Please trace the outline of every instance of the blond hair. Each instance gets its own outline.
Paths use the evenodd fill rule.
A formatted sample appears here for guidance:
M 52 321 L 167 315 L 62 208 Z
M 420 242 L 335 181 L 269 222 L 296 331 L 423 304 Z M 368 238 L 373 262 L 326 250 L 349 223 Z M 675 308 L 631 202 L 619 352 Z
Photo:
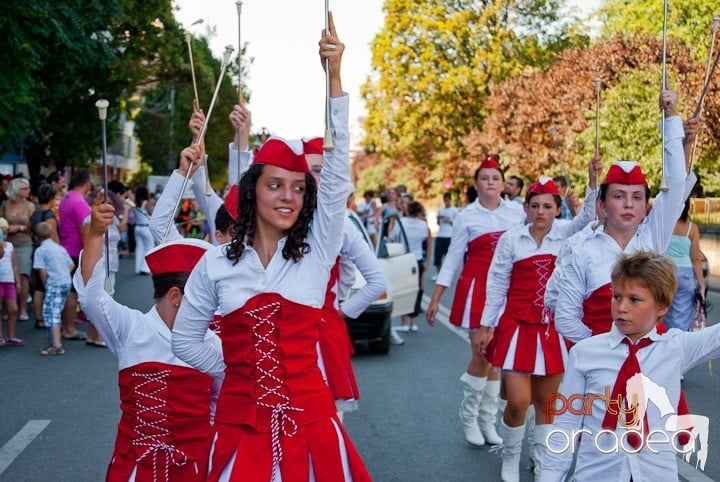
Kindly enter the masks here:
M 675 292 L 677 288 L 676 266 L 674 262 L 662 255 L 651 251 L 640 251 L 633 254 L 626 254 L 621 256 L 612 269 L 611 278 L 613 285 L 632 281 L 641 285 L 651 293 L 656 304 L 668 308 L 672 303 Z

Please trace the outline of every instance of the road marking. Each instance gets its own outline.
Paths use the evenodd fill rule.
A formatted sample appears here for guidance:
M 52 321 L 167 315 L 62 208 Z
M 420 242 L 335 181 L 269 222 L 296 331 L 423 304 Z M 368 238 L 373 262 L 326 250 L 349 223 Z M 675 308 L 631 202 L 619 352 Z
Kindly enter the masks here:
M 0 449 L 0 474 L 2 474 L 27 446 L 50 424 L 51 420 L 31 420 L 26 423 L 24 427 L 19 431 L 6 443 Z
M 685 462 L 683 458 L 678 457 L 678 473 L 682 480 L 689 482 L 716 482 L 707 476 L 700 470 Z M 469 344 L 470 342 L 468 334 L 466 331 L 450 323 L 449 318 L 450 310 L 443 305 L 439 304 L 437 313 L 435 317 L 436 322 L 439 322 L 462 339 Z M 422 299 L 422 308 L 426 309 L 430 301 L 430 296 L 424 295 Z
M 467 331 L 460 328 L 450 323 L 449 320 L 450 310 L 441 304 L 438 304 L 438 311 L 435 316 L 435 321 L 439 322 L 470 345 L 470 340 Z M 427 295 L 423 295 L 421 306 L 425 311 L 430 302 L 430 297 Z

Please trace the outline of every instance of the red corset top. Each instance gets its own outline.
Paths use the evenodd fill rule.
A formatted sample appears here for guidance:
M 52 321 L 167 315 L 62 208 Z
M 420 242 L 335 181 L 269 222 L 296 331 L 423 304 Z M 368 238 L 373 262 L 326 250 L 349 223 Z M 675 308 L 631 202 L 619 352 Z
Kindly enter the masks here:
M 467 256 L 466 265 L 471 265 L 475 266 L 480 265 L 485 267 L 485 272 L 489 267 L 499 238 L 505 231 L 499 231 L 484 234 L 472 240 L 467 246 Z
M 609 332 L 612 324 L 611 304 L 612 296 L 612 288 L 609 282 L 594 291 L 583 303 L 583 321 L 590 329 L 593 335 Z
M 210 403 L 212 378 L 192 368 L 155 362 L 146 362 L 119 371 L 119 383 L 122 413 L 116 443 L 116 453 L 134 453 L 137 463 L 150 465 L 157 480 L 162 473 L 167 477 L 170 465 L 181 465 L 188 461 L 201 460 L 207 457 L 210 440 Z
M 545 309 L 544 302 L 544 296 L 547 282 L 553 271 L 555 263 L 556 256 L 551 254 L 542 254 L 521 260 L 514 263 L 507 297 L 507 302 L 504 313 L 504 317 L 510 317 L 518 322 L 535 324 L 551 322 L 551 312 Z

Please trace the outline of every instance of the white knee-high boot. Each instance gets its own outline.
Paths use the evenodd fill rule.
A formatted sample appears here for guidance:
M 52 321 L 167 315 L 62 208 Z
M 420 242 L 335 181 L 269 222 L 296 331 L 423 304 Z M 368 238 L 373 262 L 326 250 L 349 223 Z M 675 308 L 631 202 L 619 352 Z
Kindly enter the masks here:
M 534 460 L 534 468 L 533 468 L 536 479 L 539 478 L 542 468 L 543 458 L 545 454 L 547 446 L 547 438 L 552 430 L 553 424 L 544 424 L 542 425 L 535 425 L 534 430 L 534 438 L 530 447 L 530 451 Z
M 493 381 L 491 380 L 487 382 L 481 401 L 479 411 L 479 424 L 481 432 L 485 439 L 486 443 L 493 445 L 501 444 L 503 441 L 496 429 L 496 415 L 498 412 L 499 403 L 500 381 Z
M 465 372 L 459 379 L 463 384 L 463 398 L 460 405 L 459 414 L 462 423 L 466 441 L 473 446 L 481 446 L 485 444 L 485 440 L 480 430 L 478 423 L 478 412 L 480 404 L 480 400 L 486 387 L 487 381 L 486 377 L 476 377 Z
M 521 449 L 525 433 L 525 424 L 518 427 L 508 427 L 502 419 L 500 429 L 500 434 L 503 440 L 501 478 L 503 482 L 519 482 L 519 470 Z

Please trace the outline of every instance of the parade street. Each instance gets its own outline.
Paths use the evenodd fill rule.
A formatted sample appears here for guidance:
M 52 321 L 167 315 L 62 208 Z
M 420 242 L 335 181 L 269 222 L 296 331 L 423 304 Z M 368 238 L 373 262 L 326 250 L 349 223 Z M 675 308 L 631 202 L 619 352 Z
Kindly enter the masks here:
M 488 452 L 489 447 L 473 449 L 464 440 L 458 418 L 458 406 L 461 394 L 458 378 L 466 367 L 470 350 L 467 340 L 441 322 L 430 328 L 422 318 L 418 333 L 402 333 L 405 344 L 392 347 L 388 356 L 366 354 L 359 345 L 354 364 L 362 396 L 358 411 L 345 416 L 346 427 L 374 480 L 415 482 L 430 481 L 499 481 L 501 460 L 497 454 Z M 60 357 L 41 357 L 38 350 L 47 345 L 45 332 L 33 329 L 32 320 L 18 325 L 19 335 L 28 343 L 24 348 L 8 347 L 0 349 L 0 408 L 0 482 L 47 481 L 103 481 L 112 450 L 120 413 L 117 383 L 117 361 L 107 349 L 87 346 L 81 341 L 64 341 L 67 354 Z M 683 386 L 692 412 L 710 417 L 710 431 L 705 471 L 695 470 L 695 456 L 691 466 L 681 462 L 680 480 L 693 481 L 720 480 L 720 417 L 716 409 L 720 395 L 720 367 L 703 364 L 686 374 Z M 120 261 L 116 300 L 145 311 L 151 305 L 151 277 L 132 275 L 132 257 Z M 720 322 L 720 295 L 712 292 L 709 301 L 719 308 L 709 314 L 709 322 Z M 521 481 L 530 481 L 534 478 L 528 468 L 527 447 L 523 447 Z M 444 307 L 449 309 L 453 290 L 447 290 L 442 301 Z M 432 289 L 432 268 L 426 276 L 425 293 Z

